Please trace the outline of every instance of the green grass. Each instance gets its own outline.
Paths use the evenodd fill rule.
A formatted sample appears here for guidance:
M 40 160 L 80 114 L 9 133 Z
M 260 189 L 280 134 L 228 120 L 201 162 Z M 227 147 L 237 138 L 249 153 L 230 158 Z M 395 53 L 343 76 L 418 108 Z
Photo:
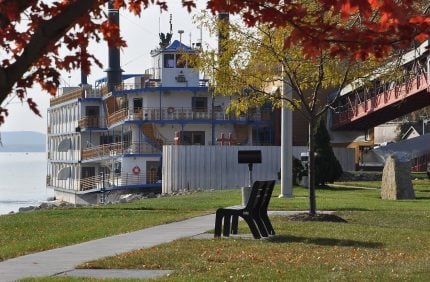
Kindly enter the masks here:
M 430 181 L 415 183 L 417 200 L 409 201 L 380 201 L 378 190 L 343 189 L 322 189 L 317 191 L 319 207 L 336 210 L 336 214 L 346 219 L 349 223 L 311 222 L 293 222 L 284 217 L 276 216 L 272 220 L 278 235 L 268 240 L 218 239 L 203 240 L 186 239 L 93 262 L 89 262 L 81 267 L 94 268 L 175 269 L 176 273 L 168 277 L 164 277 L 159 281 L 234 281 L 238 280 L 261 281 L 306 281 L 310 280 L 327 281 L 337 280 L 346 281 L 428 281 L 430 273 Z M 294 190 L 296 198 L 285 200 L 273 198 L 272 207 L 282 205 L 301 207 L 305 188 Z M 241 222 L 240 232 L 249 233 L 247 227 Z
M 117 234 L 133 231 L 152 226 L 214 212 L 219 207 L 240 203 L 240 193 L 236 190 L 225 190 L 208 193 L 193 193 L 189 195 L 151 199 L 146 199 L 132 203 L 83 208 L 62 208 L 50 210 L 44 210 L 0 216 L 0 260 L 35 252 L 64 246 Z
M 312 222 L 294 222 L 278 215 L 271 220 L 278 235 L 268 240 L 220 239 L 199 240 L 191 239 L 183 239 L 151 248 L 139 250 L 113 257 L 86 263 L 81 267 L 94 268 L 172 269 L 177 272 L 159 280 L 164 281 L 234 281 L 238 280 L 259 281 L 307 281 L 311 280 L 324 281 L 332 280 L 351 281 L 428 281 L 430 274 L 430 180 L 415 180 L 414 184 L 417 200 L 387 201 L 380 200 L 380 189 L 330 188 L 317 189 L 317 210 L 331 210 L 348 221 L 348 223 Z M 94 235 L 102 225 L 112 221 L 109 232 L 119 232 L 120 227 L 138 229 L 138 225 L 153 224 L 162 218 L 166 221 L 214 211 L 217 207 L 237 204 L 240 200 L 240 192 L 236 190 L 225 190 L 172 197 L 146 200 L 124 205 L 115 205 L 98 208 L 58 210 L 23 214 L 22 219 L 32 216 L 27 222 L 37 222 L 43 216 L 51 220 L 56 213 L 59 221 L 65 220 L 69 216 L 74 215 L 78 217 L 86 215 L 91 218 L 86 222 L 76 218 L 74 224 L 94 224 L 89 233 Z M 293 199 L 277 199 L 278 186 L 269 208 L 276 210 L 304 210 L 308 208 L 307 189 L 295 187 Z M 45 277 L 40 279 L 31 279 L 27 281 L 100 281 L 95 279 L 49 278 Z M 360 182 L 358 186 L 374 188 L 378 183 L 368 183 Z M 53 228 L 58 237 L 69 232 L 60 228 Z M 249 233 L 248 227 L 241 222 L 239 233 Z M 23 233 L 27 233 L 29 227 L 24 225 L 17 227 Z M 17 219 L 19 215 L 6 216 L 7 219 Z M 151 215 L 157 213 L 157 220 Z M 130 281 L 128 280 L 106 280 L 110 281 Z M 81 231 L 87 227 L 81 225 Z M 103 220 L 96 220 L 98 215 Z M 3 217 L 0 221 L 3 228 Z M 42 232 L 40 236 L 48 236 Z

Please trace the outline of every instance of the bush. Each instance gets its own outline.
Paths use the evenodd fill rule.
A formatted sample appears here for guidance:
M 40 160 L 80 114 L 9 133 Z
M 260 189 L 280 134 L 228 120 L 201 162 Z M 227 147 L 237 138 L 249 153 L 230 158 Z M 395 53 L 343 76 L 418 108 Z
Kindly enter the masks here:
M 315 134 L 315 171 L 316 169 L 315 178 L 315 183 L 319 186 L 324 185 L 327 183 L 331 183 L 338 179 L 343 173 L 342 168 L 339 162 L 335 156 L 330 143 L 330 137 L 327 130 L 325 126 L 325 120 L 321 118 Z

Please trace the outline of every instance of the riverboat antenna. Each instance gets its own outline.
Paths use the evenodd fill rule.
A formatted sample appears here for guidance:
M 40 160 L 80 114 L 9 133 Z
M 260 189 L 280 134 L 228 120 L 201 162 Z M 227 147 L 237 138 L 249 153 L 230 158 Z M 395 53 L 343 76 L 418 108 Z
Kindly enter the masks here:
M 180 43 L 182 43 L 182 35 L 184 32 L 184 30 L 178 30 L 178 32 L 180 39 Z
M 172 35 L 172 29 L 173 31 L 172 24 L 172 14 L 170 14 L 169 25 L 170 23 L 170 32 Z

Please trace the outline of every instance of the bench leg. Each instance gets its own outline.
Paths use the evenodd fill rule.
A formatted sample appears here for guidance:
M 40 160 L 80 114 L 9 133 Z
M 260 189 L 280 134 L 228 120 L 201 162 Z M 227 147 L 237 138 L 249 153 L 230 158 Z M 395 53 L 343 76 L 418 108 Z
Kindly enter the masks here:
M 245 216 L 243 217 L 245 221 L 248 225 L 254 238 L 256 239 L 260 239 L 261 237 L 261 236 L 255 223 L 251 216 Z
M 223 216 L 222 212 L 217 211 L 216 213 L 215 224 L 215 228 L 214 237 L 219 237 L 221 236 L 222 222 L 224 215 Z
M 268 237 L 269 234 L 268 233 L 267 226 L 266 228 L 265 224 L 262 219 L 259 215 L 254 216 L 254 218 L 259 230 L 262 237 Z
M 232 222 L 231 230 L 231 234 L 238 234 L 238 220 L 239 216 L 235 215 L 233 215 L 232 217 L 231 224 Z
M 276 234 L 274 229 L 269 218 L 267 213 L 261 213 L 260 216 L 266 227 L 267 231 L 269 235 L 274 235 Z
M 230 228 L 231 216 L 228 214 L 224 216 L 224 223 L 223 232 L 223 236 L 228 237 L 230 236 Z

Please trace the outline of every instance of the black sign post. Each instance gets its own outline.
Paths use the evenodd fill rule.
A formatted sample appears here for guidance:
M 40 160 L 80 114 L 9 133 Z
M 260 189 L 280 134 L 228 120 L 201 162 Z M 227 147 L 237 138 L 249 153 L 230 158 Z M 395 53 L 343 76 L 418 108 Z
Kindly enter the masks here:
M 238 163 L 246 163 L 248 164 L 249 172 L 249 187 L 252 187 L 253 180 L 252 177 L 253 164 L 256 163 L 261 163 L 262 161 L 261 154 L 261 150 L 245 150 L 241 151 L 238 151 Z

